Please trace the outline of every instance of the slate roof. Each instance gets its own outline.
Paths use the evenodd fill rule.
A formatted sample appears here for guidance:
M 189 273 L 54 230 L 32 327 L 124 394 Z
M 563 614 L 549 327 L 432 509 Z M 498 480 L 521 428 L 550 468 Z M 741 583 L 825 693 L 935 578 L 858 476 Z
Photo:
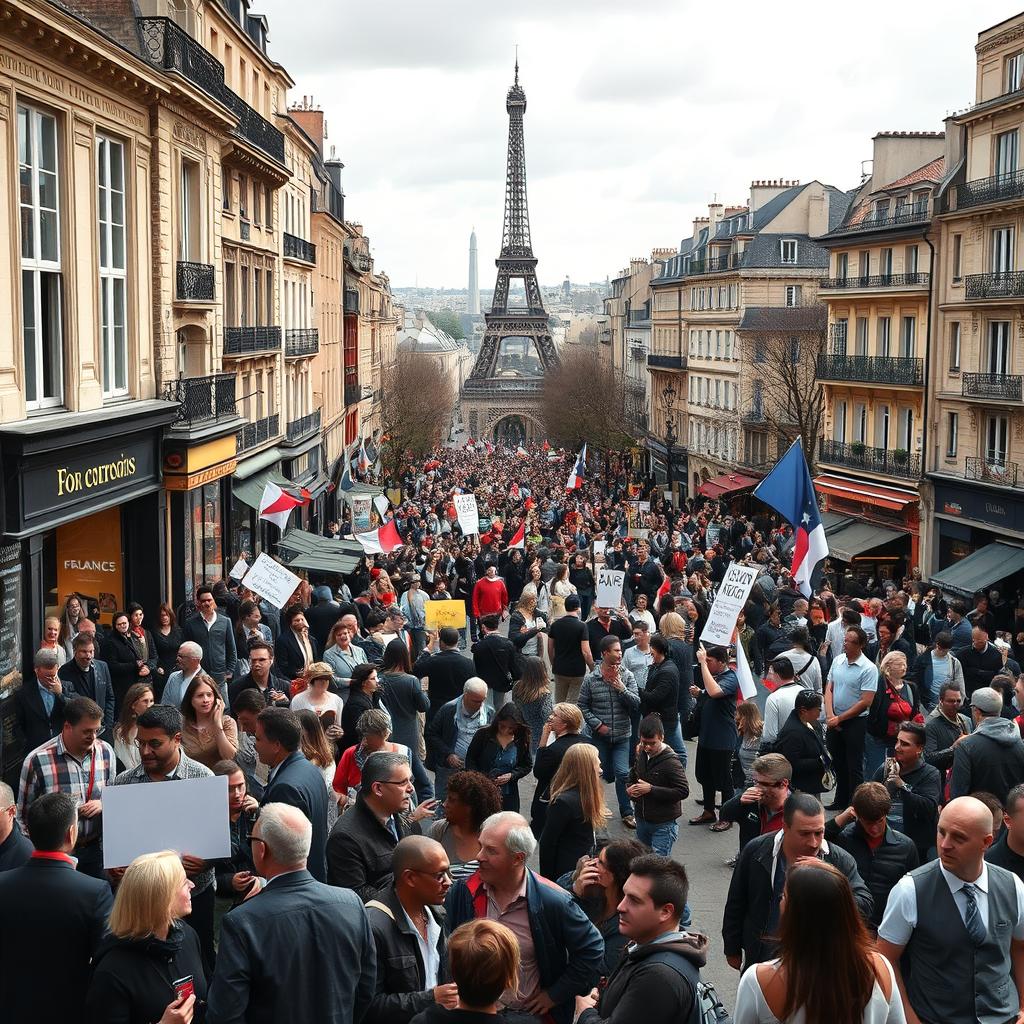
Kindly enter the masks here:
M 135 19 L 138 12 L 132 0 L 51 0 L 55 4 L 80 20 L 87 23 L 136 56 L 144 56 Z
M 757 235 L 747 243 L 743 256 L 742 268 L 827 268 L 829 263 L 829 253 L 818 245 L 806 234 L 782 233 L 762 233 Z M 781 259 L 781 243 L 783 239 L 797 239 L 797 261 L 793 263 L 783 263 Z
M 817 332 L 825 330 L 827 323 L 827 311 L 822 304 L 796 307 L 747 307 L 737 328 L 738 331 Z

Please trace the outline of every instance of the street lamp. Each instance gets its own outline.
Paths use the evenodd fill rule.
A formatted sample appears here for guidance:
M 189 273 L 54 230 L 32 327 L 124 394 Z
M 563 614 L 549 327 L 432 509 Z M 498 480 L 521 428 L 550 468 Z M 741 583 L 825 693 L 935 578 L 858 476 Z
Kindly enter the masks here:
M 677 438 L 677 434 L 674 416 L 674 404 L 676 396 L 676 390 L 670 381 L 662 391 L 662 400 L 666 416 L 665 439 L 668 489 L 674 500 L 673 473 L 673 448 Z

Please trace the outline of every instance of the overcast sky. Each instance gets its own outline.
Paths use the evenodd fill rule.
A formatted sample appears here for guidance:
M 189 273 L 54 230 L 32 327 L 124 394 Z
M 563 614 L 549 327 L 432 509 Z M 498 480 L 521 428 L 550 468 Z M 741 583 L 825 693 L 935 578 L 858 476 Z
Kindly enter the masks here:
M 852 7 L 797 0 L 768 4 L 723 0 L 714 4 L 658 0 L 629 5 L 617 0 L 516 0 L 503 7 L 492 0 L 343 0 L 254 0 L 252 9 L 269 17 L 271 55 L 286 66 L 297 83 L 291 100 L 310 94 L 326 113 L 329 140 L 343 161 L 347 217 L 366 226 L 379 270 L 387 271 L 394 286 L 466 287 L 468 236 L 476 225 L 482 285 L 489 288 L 501 235 L 508 122 L 504 104 L 518 42 L 521 81 L 528 98 L 525 127 L 532 238 L 541 282 L 603 280 L 655 247 L 676 246 L 715 195 L 724 203 L 745 203 L 752 178 L 818 179 L 846 190 L 858 184 L 861 162 L 871 157 L 871 136 L 881 130 L 939 130 L 944 116 L 974 102 L 976 34 L 1021 9 L 1005 2 L 940 0 L 928 6 L 866 0 Z

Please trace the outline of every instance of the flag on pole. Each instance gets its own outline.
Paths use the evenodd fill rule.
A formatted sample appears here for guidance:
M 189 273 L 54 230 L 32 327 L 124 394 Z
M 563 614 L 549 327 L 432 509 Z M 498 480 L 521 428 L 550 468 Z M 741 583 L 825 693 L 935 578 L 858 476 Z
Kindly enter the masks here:
M 352 490 L 354 486 L 349 467 L 347 465 L 344 469 L 339 485 L 339 490 L 346 491 Z
M 546 452 L 550 450 L 550 445 L 547 439 L 545 439 L 542 446 L 543 450 Z
M 355 538 L 363 548 L 366 554 L 389 553 L 403 544 L 393 519 L 388 521 L 383 525 L 375 530 L 355 534 Z
M 755 698 L 757 691 L 757 686 L 748 663 L 742 643 L 737 634 L 736 641 L 736 672 L 741 696 L 745 700 Z
M 771 506 L 794 527 L 795 543 L 791 572 L 804 596 L 810 598 L 812 591 L 810 580 L 815 567 L 828 555 L 827 542 L 817 503 L 817 498 L 799 437 L 770 473 L 754 490 L 753 495 Z
M 587 445 L 585 442 L 578 456 L 568 478 L 566 490 L 572 490 L 580 488 L 583 486 L 586 469 L 586 457 Z
M 301 506 L 304 502 L 281 489 L 277 484 L 267 481 L 260 502 L 259 518 L 271 522 L 284 532 L 292 509 Z
M 510 549 L 525 549 L 525 519 L 520 525 L 510 541 L 508 547 Z
M 529 453 L 522 445 L 518 445 L 516 451 L 516 456 L 523 458 L 529 458 Z

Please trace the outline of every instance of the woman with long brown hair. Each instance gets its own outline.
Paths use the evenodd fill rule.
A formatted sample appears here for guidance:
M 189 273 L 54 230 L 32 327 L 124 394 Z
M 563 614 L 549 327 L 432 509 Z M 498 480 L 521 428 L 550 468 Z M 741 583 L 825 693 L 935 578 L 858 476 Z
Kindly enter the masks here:
M 122 771 L 137 767 L 141 762 L 141 754 L 135 741 L 137 729 L 136 723 L 138 716 L 154 704 L 155 698 L 152 685 L 148 682 L 140 682 L 129 687 L 121 707 L 118 720 L 113 728 L 113 746 L 118 763 Z
M 550 799 L 540 840 L 540 873 L 555 882 L 562 874 L 573 871 L 581 855 L 592 855 L 596 842 L 595 832 L 606 825 L 611 813 L 605 803 L 600 761 L 596 747 L 588 743 L 575 745 L 566 750 L 550 787 Z
M 905 1024 L 905 1014 L 890 962 L 872 948 L 871 940 L 856 908 L 848 879 L 832 865 L 819 861 L 812 864 L 798 864 L 789 870 L 781 905 L 778 959 L 751 966 L 740 979 L 733 1024 Z

